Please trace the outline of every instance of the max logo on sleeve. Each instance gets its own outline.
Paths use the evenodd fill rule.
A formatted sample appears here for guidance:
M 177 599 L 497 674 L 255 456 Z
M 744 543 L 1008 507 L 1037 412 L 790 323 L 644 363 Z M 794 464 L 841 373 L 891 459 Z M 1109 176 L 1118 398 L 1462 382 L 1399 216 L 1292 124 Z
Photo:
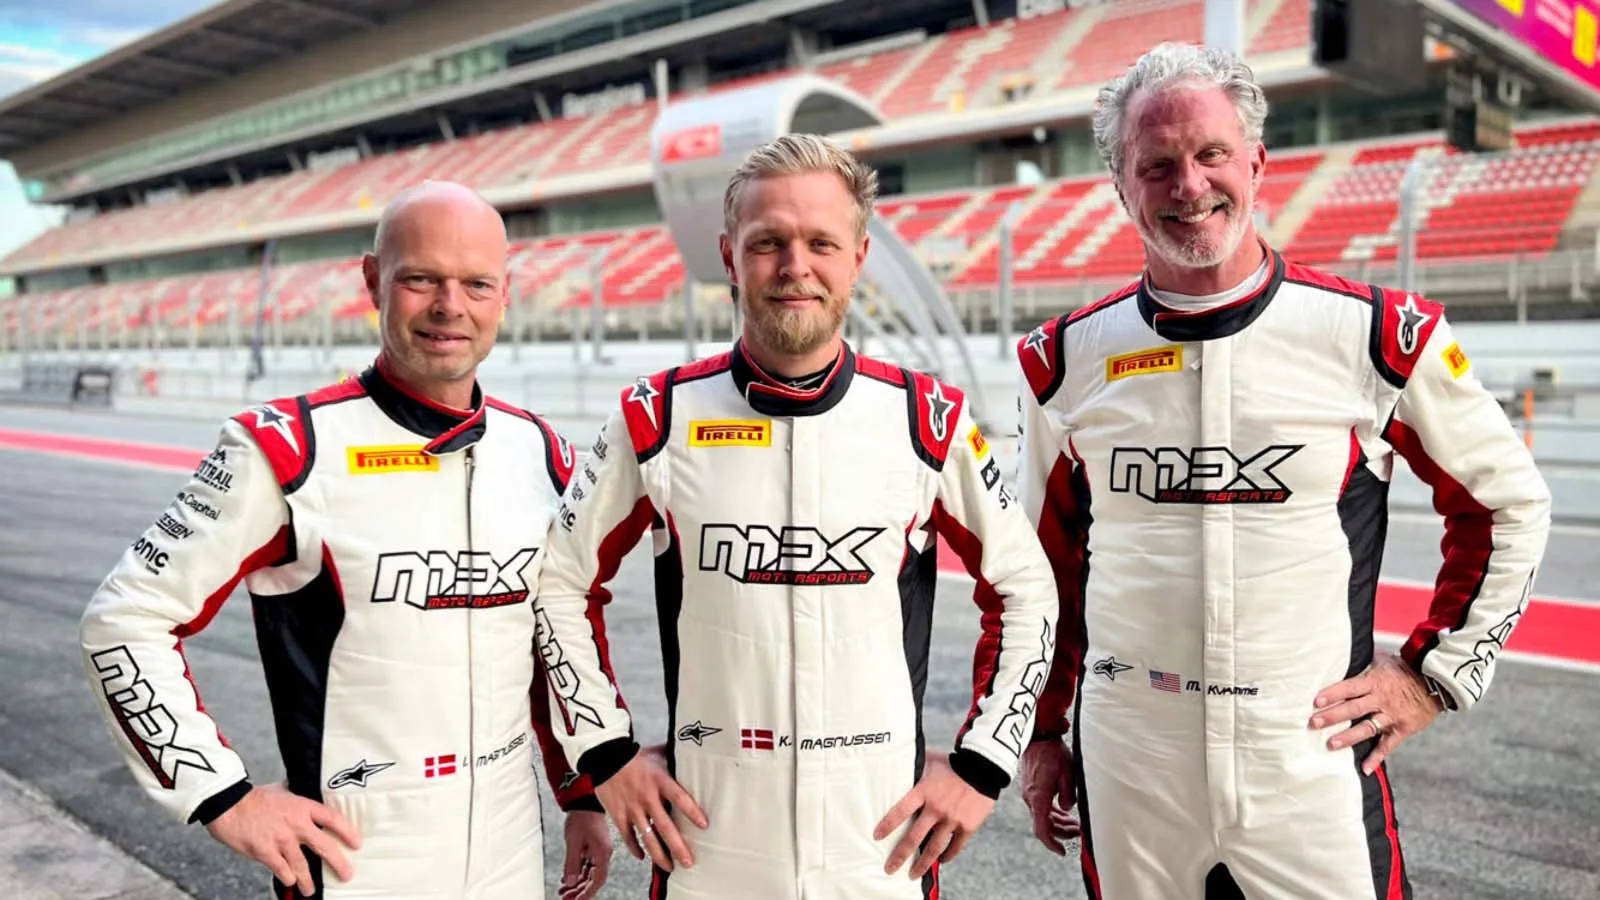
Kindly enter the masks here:
M 154 687 L 144 677 L 125 644 L 92 654 L 90 658 L 99 676 L 101 686 L 116 721 L 132 746 L 163 788 L 170 789 L 175 787 L 181 768 L 187 766 L 203 772 L 215 772 L 214 768 L 200 751 L 177 744 L 179 728 L 176 719 L 164 704 L 156 702 Z

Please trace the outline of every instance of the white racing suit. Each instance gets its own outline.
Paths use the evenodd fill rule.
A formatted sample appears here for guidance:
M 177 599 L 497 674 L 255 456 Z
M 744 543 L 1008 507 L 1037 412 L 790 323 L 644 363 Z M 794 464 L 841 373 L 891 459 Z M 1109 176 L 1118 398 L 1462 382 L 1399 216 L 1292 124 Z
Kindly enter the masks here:
M 1492 396 L 1477 382 L 1438 305 L 1411 294 L 1349 282 L 1271 255 L 1266 285 L 1233 304 L 1195 315 L 1161 308 L 1140 282 L 1035 330 L 1018 344 L 1028 388 L 1021 399 L 1020 494 L 1054 565 L 1063 606 L 1060 649 L 1040 714 L 1037 737 L 1058 738 L 1070 723 L 1077 764 L 1085 881 L 1093 898 L 1192 898 L 1224 886 L 1254 898 L 1409 897 L 1389 780 L 1383 769 L 1364 777 L 1358 767 L 1375 742 L 1334 753 L 1325 742 L 1345 724 L 1312 731 L 1313 698 L 1321 689 L 1363 671 L 1373 659 L 1373 608 L 1386 528 L 1386 496 L 1396 451 L 1432 489 L 1435 506 L 1445 519 L 1444 558 L 1429 612 L 1405 642 L 1401 653 L 1451 709 L 1470 708 L 1490 684 L 1496 655 L 1525 606 L 1548 529 L 1548 493 L 1533 461 Z
M 655 873 L 651 897 L 835 900 L 924 897 L 937 893 L 937 871 L 917 882 L 882 868 L 901 831 L 875 842 L 874 825 L 918 781 L 925 756 L 920 707 L 928 666 L 937 534 L 944 536 L 975 578 L 983 632 L 975 655 L 972 705 L 950 756 L 955 772 L 991 798 L 1010 780 L 1031 731 L 1034 708 L 1053 650 L 1056 604 L 1047 562 L 959 392 L 931 378 L 843 351 L 819 388 L 798 392 L 763 375 L 737 344 L 730 353 L 640 379 L 629 389 L 567 493 L 539 584 L 539 640 L 560 718 L 555 729 L 578 768 L 602 783 L 636 753 L 629 714 L 614 684 L 605 628 L 606 583 L 646 530 L 654 534 L 656 604 L 663 644 L 671 769 L 709 817 L 704 832 L 673 812 L 696 857 L 694 867 Z
M 374 367 L 356 380 L 250 409 L 227 422 L 215 448 L 165 512 L 122 557 L 90 602 L 80 629 L 86 665 L 97 697 L 138 784 L 180 820 L 210 823 L 250 789 L 243 762 L 207 714 L 183 654 L 183 640 L 204 628 L 242 579 L 251 596 L 257 637 L 289 790 L 340 809 L 362 833 L 361 849 L 347 852 L 356 876 L 342 884 L 308 852 L 319 895 L 329 898 L 539 898 L 543 892 L 540 814 L 533 764 L 533 739 L 541 739 L 547 773 L 563 807 L 599 810 L 587 781 L 570 769 L 549 734 L 547 698 L 533 652 L 534 620 L 530 599 L 550 518 L 573 467 L 572 449 L 543 420 L 475 393 L 472 415 L 447 410 L 408 394 Z

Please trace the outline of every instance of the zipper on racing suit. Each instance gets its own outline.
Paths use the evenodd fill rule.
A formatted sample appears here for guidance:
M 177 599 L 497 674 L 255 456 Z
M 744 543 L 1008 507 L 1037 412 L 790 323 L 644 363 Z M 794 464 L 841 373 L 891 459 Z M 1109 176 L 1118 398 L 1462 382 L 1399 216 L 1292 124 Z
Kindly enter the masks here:
M 464 761 L 469 791 L 463 878 L 463 889 L 470 889 L 472 881 L 473 845 L 473 825 L 475 810 L 476 787 L 474 762 L 475 758 L 475 706 L 473 702 L 474 684 L 474 661 L 472 640 L 473 630 L 473 583 L 469 580 L 467 587 L 466 621 L 468 694 L 467 700 L 469 731 L 467 752 Z M 475 445 L 466 447 L 464 459 L 465 469 L 465 500 L 467 552 L 467 559 L 473 559 L 474 546 L 473 541 L 472 489 L 475 469 Z

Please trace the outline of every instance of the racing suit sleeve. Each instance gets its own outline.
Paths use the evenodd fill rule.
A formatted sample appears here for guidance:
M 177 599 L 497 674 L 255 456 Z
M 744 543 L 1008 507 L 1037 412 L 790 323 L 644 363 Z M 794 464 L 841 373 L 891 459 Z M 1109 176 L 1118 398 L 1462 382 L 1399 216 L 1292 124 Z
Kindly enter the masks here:
M 206 711 L 183 653 L 183 640 L 205 628 L 246 573 L 283 561 L 292 550 L 288 509 L 271 465 L 242 425 L 228 421 L 215 448 L 161 516 L 126 551 L 92 597 L 80 624 L 80 640 L 87 672 L 99 706 L 137 783 L 171 814 L 182 820 L 207 824 L 237 803 L 250 789 L 245 766 Z
M 1025 379 L 1019 392 L 1017 483 L 1021 506 L 1033 526 L 1051 567 L 1058 611 L 1057 639 L 1050 673 L 1040 700 L 1032 741 L 1058 739 L 1069 729 L 1068 712 L 1074 701 L 1083 653 L 1082 636 L 1084 589 L 1088 569 L 1087 530 L 1088 493 L 1081 465 L 1070 452 L 1070 443 L 1064 446 L 1051 428 L 1045 412 Z
M 639 748 L 632 735 L 631 719 L 614 678 L 605 627 L 604 608 L 612 597 L 605 585 L 614 576 L 622 559 L 655 520 L 655 509 L 646 493 L 641 468 L 631 452 L 633 446 L 624 416 L 618 412 L 609 420 L 583 470 L 571 480 L 549 539 L 535 604 L 536 640 L 549 685 L 556 736 L 577 770 L 599 786 L 632 758 Z
M 976 790 L 994 799 L 1010 781 L 1031 735 L 1036 706 L 1046 681 L 1055 643 L 1057 610 L 1048 561 L 1003 478 L 998 460 L 963 405 L 939 479 L 930 525 L 947 541 L 976 581 L 974 599 L 981 611 L 981 633 L 974 657 L 973 702 L 950 756 L 951 767 Z
M 1416 626 L 1401 650 L 1404 659 L 1421 674 L 1448 708 L 1465 710 L 1481 699 L 1492 678 L 1496 657 L 1525 609 L 1549 530 L 1551 496 L 1529 453 L 1494 398 L 1479 382 L 1442 317 L 1424 346 L 1383 435 L 1421 480 L 1431 486 L 1434 508 L 1446 519 L 1441 548 L 1444 557 L 1427 617 Z
M 565 812 L 584 811 L 603 812 L 602 808 L 594 794 L 592 782 L 589 777 L 578 772 L 568 759 L 552 727 L 548 681 L 542 660 L 536 657 L 535 681 L 530 696 L 532 726 L 540 748 L 540 756 L 547 780 L 558 805 Z
M 564 812 L 583 811 L 603 812 L 602 807 L 594 796 L 592 781 L 577 771 L 566 755 L 552 728 L 547 674 L 536 644 L 533 648 L 535 670 L 530 692 L 530 720 L 540 751 L 540 759 L 549 785 L 558 805 Z M 573 446 L 544 420 L 534 417 L 544 436 L 547 467 L 555 491 L 557 508 L 575 473 Z M 551 509 L 551 530 L 554 530 L 558 509 Z

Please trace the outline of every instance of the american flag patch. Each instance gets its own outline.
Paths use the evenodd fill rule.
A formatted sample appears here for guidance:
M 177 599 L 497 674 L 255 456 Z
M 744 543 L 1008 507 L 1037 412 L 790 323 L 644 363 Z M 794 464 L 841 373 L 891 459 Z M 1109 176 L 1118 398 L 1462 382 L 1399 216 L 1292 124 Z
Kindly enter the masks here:
M 1149 670 L 1150 684 L 1152 688 L 1173 693 L 1181 693 L 1182 687 L 1179 674 L 1154 670 Z
M 750 728 L 741 728 L 741 748 L 748 749 L 771 751 L 775 749 L 774 733 L 772 729 Z

